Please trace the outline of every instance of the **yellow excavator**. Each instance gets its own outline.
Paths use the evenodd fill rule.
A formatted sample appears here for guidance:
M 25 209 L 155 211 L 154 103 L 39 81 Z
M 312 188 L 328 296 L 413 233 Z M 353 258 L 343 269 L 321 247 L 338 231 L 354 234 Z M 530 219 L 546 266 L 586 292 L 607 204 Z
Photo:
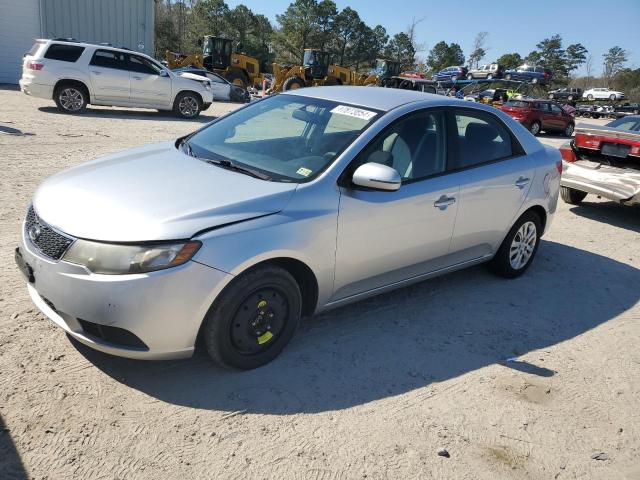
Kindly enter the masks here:
M 361 85 L 366 76 L 359 74 L 351 69 L 330 63 L 330 53 L 316 49 L 304 49 L 303 65 L 287 66 L 282 66 L 276 63 L 272 64 L 273 76 L 273 82 L 269 90 L 269 93 L 291 90 L 304 87 L 313 86 L 346 85 Z
M 361 76 L 362 80 L 360 85 L 369 86 L 386 86 L 390 79 L 396 76 L 399 76 L 401 72 L 401 63 L 397 61 L 380 58 L 376 60 L 372 70 L 369 75 Z
M 260 62 L 257 58 L 241 53 L 233 52 L 232 40 L 208 35 L 203 37 L 202 46 L 202 54 L 192 54 L 188 55 L 167 51 L 165 57 L 168 67 L 173 69 L 191 66 L 208 70 L 219 74 L 234 84 L 244 88 L 255 85 L 260 85 L 264 77 L 264 73 L 260 71 Z

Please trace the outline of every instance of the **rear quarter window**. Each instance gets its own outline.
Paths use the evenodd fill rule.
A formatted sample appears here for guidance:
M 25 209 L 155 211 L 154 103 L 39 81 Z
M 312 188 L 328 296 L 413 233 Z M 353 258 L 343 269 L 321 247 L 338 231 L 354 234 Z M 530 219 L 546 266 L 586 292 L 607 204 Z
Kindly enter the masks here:
M 44 44 L 40 42 L 36 42 L 31 48 L 28 52 L 27 55 L 32 56 L 36 55 L 36 54 L 40 48 L 40 47 Z
M 58 44 L 51 44 L 47 50 L 44 56 L 44 58 L 55 60 L 70 62 L 76 62 L 83 52 L 84 51 L 84 47 L 74 45 Z

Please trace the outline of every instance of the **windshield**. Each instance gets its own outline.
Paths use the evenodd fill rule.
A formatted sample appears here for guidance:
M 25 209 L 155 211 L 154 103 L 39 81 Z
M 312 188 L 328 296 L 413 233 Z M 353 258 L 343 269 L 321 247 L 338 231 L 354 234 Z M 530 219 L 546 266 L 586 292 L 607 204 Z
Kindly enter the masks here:
M 372 69 L 371 73 L 379 76 L 384 76 L 387 72 L 387 63 L 385 60 L 377 59 L 375 65 L 376 66 Z
M 329 101 L 287 94 L 273 96 L 252 104 L 225 117 L 187 138 L 191 153 L 203 159 L 230 161 L 237 165 L 260 171 L 274 181 L 293 182 L 303 182 L 312 179 L 326 167 L 378 117 L 379 112 Z
M 637 130 L 640 126 L 640 119 L 636 118 L 628 118 L 622 117 L 607 124 L 606 126 L 616 128 L 622 130 L 629 130 L 627 131 Z

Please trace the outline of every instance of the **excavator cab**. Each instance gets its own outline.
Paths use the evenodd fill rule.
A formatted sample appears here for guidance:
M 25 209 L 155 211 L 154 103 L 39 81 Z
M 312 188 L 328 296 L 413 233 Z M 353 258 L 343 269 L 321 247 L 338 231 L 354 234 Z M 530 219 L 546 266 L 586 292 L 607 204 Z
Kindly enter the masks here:
M 387 78 L 399 75 L 401 70 L 401 66 L 400 62 L 395 61 L 386 59 L 377 59 L 372 73 L 378 76 L 380 79 Z
M 305 71 L 305 75 L 307 78 L 320 79 L 327 77 L 329 69 L 329 53 L 323 51 L 312 49 L 305 49 L 304 53 L 303 64 Z
M 216 69 L 225 70 L 231 66 L 232 48 L 232 41 L 229 39 L 219 37 L 205 36 L 203 40 L 203 63 L 205 68 L 211 71 Z

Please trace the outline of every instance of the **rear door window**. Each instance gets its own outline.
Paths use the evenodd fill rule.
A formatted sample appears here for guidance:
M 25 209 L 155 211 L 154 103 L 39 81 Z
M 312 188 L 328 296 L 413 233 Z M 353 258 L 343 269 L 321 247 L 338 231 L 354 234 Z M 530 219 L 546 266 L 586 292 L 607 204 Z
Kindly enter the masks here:
M 95 66 L 123 70 L 127 70 L 128 64 L 125 54 L 120 52 L 105 50 L 96 50 L 91 60 L 90 65 Z
M 487 112 L 464 109 L 457 109 L 454 114 L 457 131 L 454 136 L 457 141 L 458 153 L 454 158 L 450 169 L 455 170 L 466 168 L 506 158 L 513 156 L 515 151 L 511 135 L 505 126 L 493 115 Z
M 43 58 L 54 60 L 64 61 L 69 62 L 76 62 L 83 52 L 85 48 L 76 45 L 58 44 L 51 44 L 47 50 Z

